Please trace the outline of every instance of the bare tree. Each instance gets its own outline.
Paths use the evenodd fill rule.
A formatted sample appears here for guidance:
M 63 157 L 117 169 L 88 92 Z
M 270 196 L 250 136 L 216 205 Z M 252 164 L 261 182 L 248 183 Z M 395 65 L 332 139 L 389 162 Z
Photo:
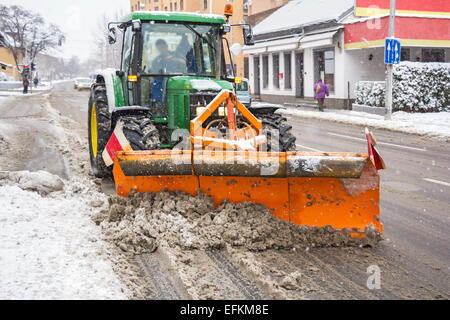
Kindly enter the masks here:
M 18 69 L 20 72 L 19 63 L 19 55 L 29 63 L 33 62 L 38 53 L 44 52 L 45 50 L 62 45 L 65 39 L 63 34 L 59 27 L 53 24 L 49 24 L 38 14 L 25 9 L 19 6 L 14 5 L 9 7 L 4 5 L 0 5 L 0 45 L 9 49 L 14 57 Z
M 95 49 L 94 54 L 93 60 L 97 61 L 97 69 L 112 68 L 119 68 L 121 59 L 122 41 L 121 32 L 118 32 L 117 42 L 114 44 L 109 44 L 108 37 L 108 23 L 113 21 L 119 21 L 123 13 L 119 11 L 112 15 L 113 16 L 108 16 L 105 14 L 99 17 L 93 36 L 93 44 Z

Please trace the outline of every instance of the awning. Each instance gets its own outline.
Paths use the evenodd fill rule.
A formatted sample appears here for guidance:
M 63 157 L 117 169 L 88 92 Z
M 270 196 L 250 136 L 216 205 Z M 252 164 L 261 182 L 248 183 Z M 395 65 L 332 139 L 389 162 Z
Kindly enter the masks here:
M 260 54 L 268 52 L 287 51 L 291 50 L 295 50 L 299 48 L 300 36 L 295 36 L 297 37 L 292 37 L 283 39 L 268 41 L 257 43 L 253 46 L 245 46 L 243 50 L 243 54 Z
M 316 47 L 329 46 L 333 45 L 333 39 L 334 35 L 338 32 L 336 31 L 338 30 L 324 33 L 309 35 L 307 35 L 300 40 L 301 47 L 302 49 Z

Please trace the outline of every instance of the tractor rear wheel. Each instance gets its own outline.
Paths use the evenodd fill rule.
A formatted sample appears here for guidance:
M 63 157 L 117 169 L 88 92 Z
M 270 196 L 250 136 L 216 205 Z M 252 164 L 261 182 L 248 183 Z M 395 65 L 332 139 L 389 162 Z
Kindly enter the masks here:
M 105 88 L 103 86 L 99 86 L 91 90 L 91 95 L 89 100 L 88 113 L 88 126 L 89 146 L 91 169 L 94 176 L 100 178 L 111 176 L 111 170 L 106 165 L 102 157 L 102 153 L 108 142 L 111 135 L 111 117 L 109 111 Z
M 267 142 L 265 150 L 268 152 L 281 152 L 296 151 L 296 137 L 292 133 L 292 126 L 288 124 L 286 118 L 278 114 L 268 114 L 259 116 L 263 123 L 263 130 L 266 130 Z M 278 131 L 277 134 L 279 138 L 278 144 L 272 142 L 272 131 Z
M 123 132 L 125 136 L 129 142 L 133 150 L 138 151 L 152 150 L 156 150 L 160 149 L 160 139 L 159 132 L 152 120 L 145 116 L 139 116 L 133 115 L 131 116 L 123 116 L 119 119 L 123 124 Z

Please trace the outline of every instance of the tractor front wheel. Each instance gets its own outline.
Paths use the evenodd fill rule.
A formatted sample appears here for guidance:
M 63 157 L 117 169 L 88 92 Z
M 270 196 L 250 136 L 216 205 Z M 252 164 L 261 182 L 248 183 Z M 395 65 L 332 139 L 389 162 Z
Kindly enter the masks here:
M 106 166 L 102 156 L 102 153 L 108 142 L 111 134 L 111 117 L 109 112 L 106 94 L 103 87 L 97 87 L 92 90 L 90 100 L 89 98 L 88 119 L 88 130 L 89 142 L 90 160 L 92 172 L 96 177 L 101 178 L 107 177 L 111 175 L 111 170 Z

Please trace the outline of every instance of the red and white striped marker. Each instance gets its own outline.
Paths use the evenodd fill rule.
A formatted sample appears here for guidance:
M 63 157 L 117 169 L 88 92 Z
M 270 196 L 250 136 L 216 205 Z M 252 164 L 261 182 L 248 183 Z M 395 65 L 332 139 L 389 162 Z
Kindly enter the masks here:
M 114 164 L 114 162 L 117 152 L 124 151 L 132 151 L 132 148 L 129 142 L 125 136 L 122 129 L 123 123 L 119 121 L 103 152 L 102 156 L 106 165 L 108 167 Z
M 369 128 L 365 128 L 365 132 L 368 144 L 368 151 L 370 159 L 374 165 L 377 170 L 387 169 L 385 163 L 380 154 L 377 148 L 377 144 L 376 140 L 374 136 L 368 129 Z

